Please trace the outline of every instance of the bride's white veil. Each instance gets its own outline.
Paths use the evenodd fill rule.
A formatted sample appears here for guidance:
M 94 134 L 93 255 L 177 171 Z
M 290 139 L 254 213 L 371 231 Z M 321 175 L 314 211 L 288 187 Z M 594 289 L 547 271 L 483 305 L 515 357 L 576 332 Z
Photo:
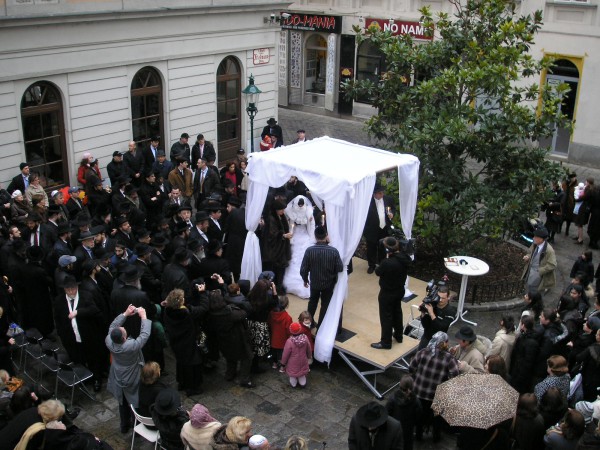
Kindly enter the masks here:
M 294 224 L 301 225 L 306 225 L 309 238 L 313 243 L 315 240 L 314 235 L 315 223 L 313 215 L 313 206 L 311 201 L 306 196 L 298 195 L 289 202 L 285 210 L 285 214 L 290 225 L 290 230 L 291 232 Z M 305 200 L 303 206 L 299 206 L 297 202 L 301 199 Z

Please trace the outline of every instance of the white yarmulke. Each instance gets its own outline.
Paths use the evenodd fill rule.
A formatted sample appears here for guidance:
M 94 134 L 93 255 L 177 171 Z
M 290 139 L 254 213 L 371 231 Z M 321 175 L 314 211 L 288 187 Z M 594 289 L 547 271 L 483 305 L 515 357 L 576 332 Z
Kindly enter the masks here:
M 267 440 L 264 436 L 260 435 L 253 435 L 249 440 L 249 444 L 250 448 L 258 448 L 267 442 Z

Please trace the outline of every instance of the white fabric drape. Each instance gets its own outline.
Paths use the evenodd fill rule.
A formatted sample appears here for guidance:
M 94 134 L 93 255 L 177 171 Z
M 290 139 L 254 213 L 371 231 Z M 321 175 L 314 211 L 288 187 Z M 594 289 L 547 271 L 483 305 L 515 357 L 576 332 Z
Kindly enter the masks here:
M 248 232 L 246 238 L 241 267 L 241 274 L 239 278 L 249 280 L 252 287 L 256 281 L 262 270 L 262 264 L 259 240 L 256 233 L 262 214 L 264 204 L 268 193 L 269 185 L 253 182 L 250 178 L 245 211 L 245 221 Z
M 255 233 L 258 226 L 267 195 L 269 186 L 278 187 L 286 183 L 293 174 L 306 184 L 317 206 L 324 202 L 327 209 L 327 226 L 332 245 L 338 249 L 344 263 L 348 264 L 359 242 L 364 226 L 377 173 L 398 166 L 400 215 L 404 234 L 410 237 L 416 207 L 419 161 L 414 155 L 403 155 L 325 137 L 321 137 L 298 145 L 283 147 L 250 156 L 247 169 L 249 182 L 246 210 L 246 227 L 249 231 L 246 240 L 241 269 L 241 277 L 249 280 L 253 286 L 261 271 L 262 264 L 258 239 Z M 318 334 L 315 349 L 315 359 L 330 362 L 338 322 L 343 302 L 346 297 L 348 276 L 345 270 L 340 275 L 326 316 Z
M 348 265 L 360 240 L 366 219 L 377 175 L 373 174 L 366 177 L 354 186 L 352 194 L 348 191 L 345 206 L 327 205 L 327 227 L 332 246 L 338 249 L 345 267 Z M 345 270 L 339 275 L 326 316 L 323 320 L 316 337 L 314 353 L 315 359 L 322 362 L 330 362 L 343 302 L 347 296 L 348 278 L 347 271 Z

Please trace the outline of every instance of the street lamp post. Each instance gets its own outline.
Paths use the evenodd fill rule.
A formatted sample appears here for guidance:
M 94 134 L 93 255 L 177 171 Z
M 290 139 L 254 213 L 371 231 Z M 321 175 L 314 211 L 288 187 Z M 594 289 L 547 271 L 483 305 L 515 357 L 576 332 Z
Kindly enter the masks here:
M 258 111 L 257 105 L 261 91 L 254 83 L 254 78 L 252 74 L 250 74 L 249 79 L 249 85 L 243 89 L 242 93 L 246 96 L 248 105 L 246 108 L 246 111 L 250 119 L 251 135 L 251 153 L 255 152 L 254 151 L 254 142 L 253 133 L 254 127 L 253 123 Z

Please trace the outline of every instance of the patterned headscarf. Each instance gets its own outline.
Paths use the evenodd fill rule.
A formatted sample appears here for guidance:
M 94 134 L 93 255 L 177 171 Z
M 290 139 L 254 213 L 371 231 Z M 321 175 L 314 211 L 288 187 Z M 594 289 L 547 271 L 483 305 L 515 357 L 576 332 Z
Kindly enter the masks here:
M 190 413 L 190 422 L 193 428 L 202 428 L 212 422 L 217 422 L 210 414 L 208 410 L 204 405 L 200 404 L 196 404 Z
M 432 354 L 436 354 L 438 347 L 440 344 L 448 341 L 448 336 L 445 332 L 439 331 L 433 335 L 433 336 L 429 342 L 427 346 L 427 347 L 431 352 Z

